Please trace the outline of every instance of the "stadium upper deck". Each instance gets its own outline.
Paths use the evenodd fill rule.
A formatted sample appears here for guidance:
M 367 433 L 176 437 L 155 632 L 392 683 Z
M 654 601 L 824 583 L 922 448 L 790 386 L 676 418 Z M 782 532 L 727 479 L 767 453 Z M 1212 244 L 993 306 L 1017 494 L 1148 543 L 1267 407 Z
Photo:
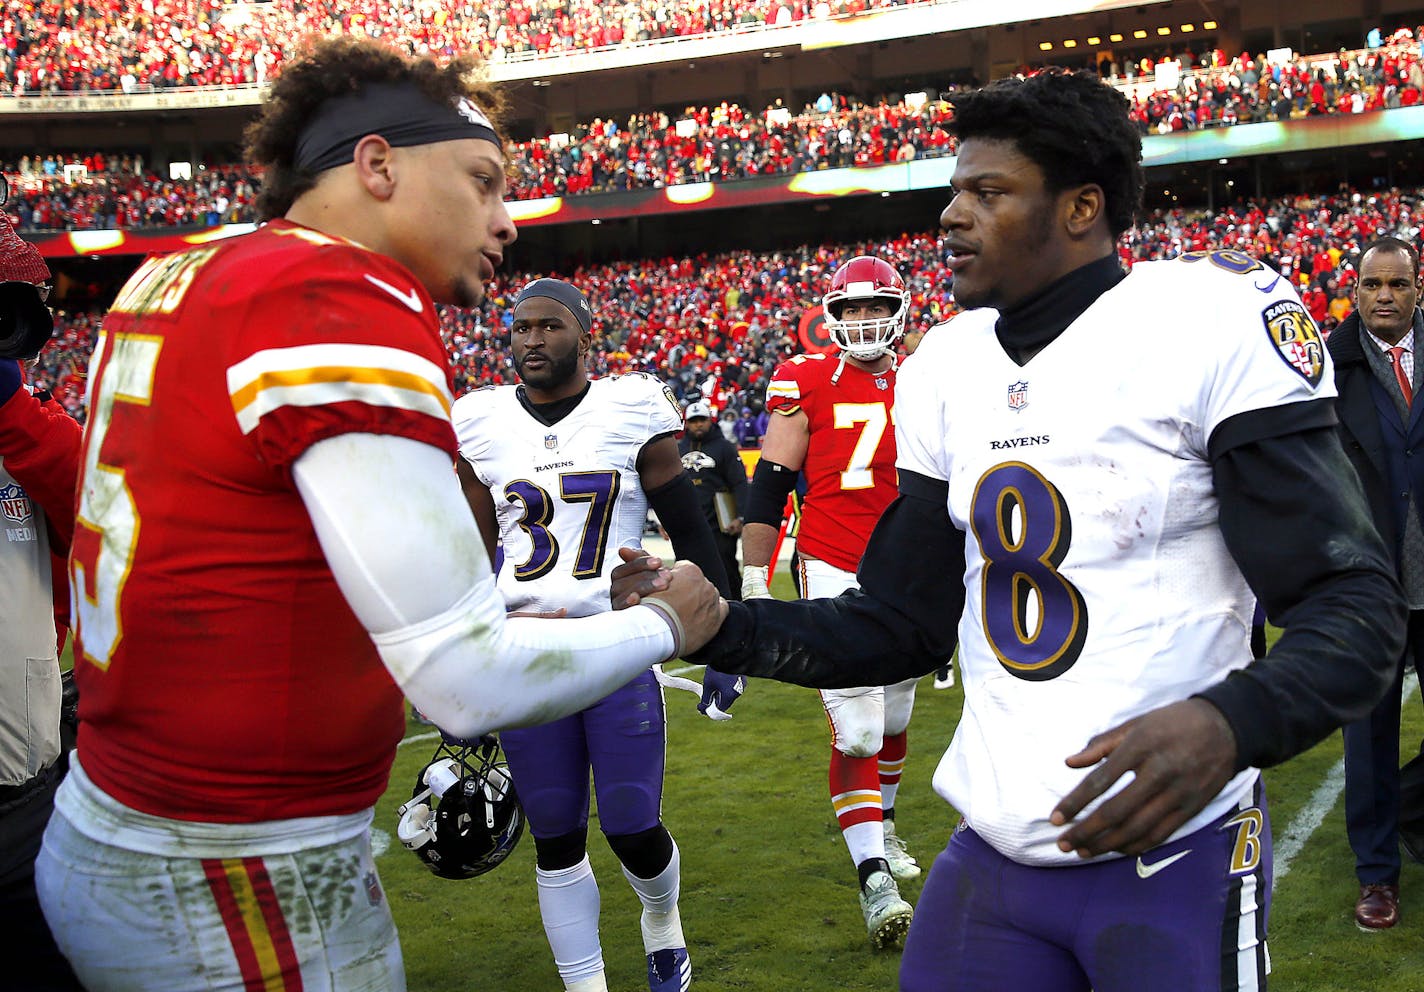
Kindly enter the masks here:
M 510 144 L 513 198 L 526 199 L 633 190 L 910 161 L 953 153 L 954 144 L 946 129 L 953 112 L 947 100 L 900 96 L 867 101 L 825 92 L 794 115 L 777 103 L 752 114 L 734 102 L 687 109 L 677 117 L 660 112 L 632 115 L 625 124 L 601 117 L 575 127 L 572 132 Z M 1227 60 L 1214 51 L 1206 59 L 1223 63 L 1180 73 L 1172 86 L 1123 82 L 1143 134 L 1163 134 L 1243 123 L 1362 113 L 1418 105 L 1424 97 L 1424 68 L 1411 29 L 1401 28 L 1380 48 L 1281 59 L 1271 63 L 1243 55 Z M 87 150 L 20 156 L 0 165 L 11 176 L 15 195 L 8 208 L 16 225 L 25 230 L 79 230 L 252 222 L 251 203 L 260 178 L 238 165 L 215 163 L 186 179 L 163 174 L 140 155 Z

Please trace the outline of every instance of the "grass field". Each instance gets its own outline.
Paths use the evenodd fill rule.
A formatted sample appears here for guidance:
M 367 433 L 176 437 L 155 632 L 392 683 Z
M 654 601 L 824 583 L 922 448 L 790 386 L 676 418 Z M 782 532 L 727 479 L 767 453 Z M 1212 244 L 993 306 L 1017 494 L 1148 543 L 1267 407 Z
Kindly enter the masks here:
M 737 704 L 731 722 L 715 724 L 696 713 L 693 695 L 668 691 L 669 753 L 663 816 L 683 852 L 681 910 L 694 968 L 694 987 L 705 992 L 886 992 L 895 988 L 899 954 L 871 951 L 856 900 L 855 877 L 826 796 L 827 732 L 815 692 L 758 680 Z M 1424 992 L 1424 868 L 1405 862 L 1403 922 L 1391 932 L 1363 935 L 1352 923 L 1356 888 L 1339 793 L 1341 749 L 1339 733 L 1268 775 L 1278 880 L 1271 918 L 1272 990 Z M 562 989 L 542 930 L 534 892 L 534 845 L 526 838 L 502 867 L 478 879 L 458 882 L 437 879 L 397 844 L 379 858 L 380 871 L 400 930 L 411 992 L 557 992 Z M 910 751 L 897 805 L 900 832 L 926 868 L 947 840 L 957 816 L 930 788 L 931 772 L 953 732 L 963 700 L 959 688 L 936 691 L 927 677 L 921 684 L 910 732 Z M 609 985 L 616 992 L 646 989 L 636 899 L 597 829 L 596 811 L 590 830 L 591 859 L 602 890 L 602 940 Z M 401 747 L 389 791 L 378 807 L 376 827 L 394 834 L 396 812 L 434 745 L 419 739 Z M 1424 732 L 1424 714 L 1417 695 L 1405 705 L 1404 748 L 1411 754 Z M 913 903 L 920 883 L 901 887 Z M 411 737 L 430 729 L 411 724 Z

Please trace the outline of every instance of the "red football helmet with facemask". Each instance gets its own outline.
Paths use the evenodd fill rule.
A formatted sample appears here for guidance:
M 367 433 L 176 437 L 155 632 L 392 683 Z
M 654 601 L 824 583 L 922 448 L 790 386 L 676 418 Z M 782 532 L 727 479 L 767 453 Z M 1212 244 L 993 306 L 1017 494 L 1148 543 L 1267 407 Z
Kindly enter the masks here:
M 863 361 L 872 360 L 890 351 L 895 340 L 903 333 L 908 313 L 910 296 L 903 280 L 893 266 L 879 257 L 858 255 L 839 267 L 834 274 L 830 290 L 822 298 L 826 327 L 837 347 L 850 356 Z M 843 321 L 840 316 L 849 301 L 882 302 L 890 305 L 890 314 L 884 317 Z

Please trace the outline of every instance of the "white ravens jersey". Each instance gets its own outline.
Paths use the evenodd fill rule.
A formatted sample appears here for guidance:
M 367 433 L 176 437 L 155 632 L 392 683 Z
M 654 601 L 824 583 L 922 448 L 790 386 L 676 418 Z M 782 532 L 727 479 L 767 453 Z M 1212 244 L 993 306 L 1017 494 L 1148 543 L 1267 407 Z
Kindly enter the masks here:
M 516 386 L 487 387 L 457 399 L 451 412 L 462 455 L 494 496 L 504 557 L 497 582 L 509 611 L 548 611 L 564 608 L 572 618 L 610 611 L 610 572 L 620 562 L 616 548 L 640 544 L 648 506 L 635 463 L 647 442 L 682 429 L 681 411 L 671 393 L 656 379 L 641 372 L 593 380 L 581 403 L 553 426 L 538 422 L 519 401 Z
M 968 311 L 926 338 L 901 368 L 897 393 L 897 466 L 948 483 L 948 515 L 966 535 L 965 602 L 958 635 L 966 706 L 953 740 L 934 775 L 935 787 L 995 849 L 1018 862 L 1039 865 L 1080 863 L 1075 854 L 1059 852 L 1049 813 L 1088 773 L 1063 764 L 1095 735 L 1161 705 L 1188 698 L 1250 662 L 1249 629 L 1255 600 L 1223 543 L 1207 445 L 1219 426 L 1242 412 L 1334 396 L 1333 374 L 1318 332 L 1288 282 L 1240 252 L 1213 252 L 1171 261 L 1140 263 L 1023 367 L 1010 360 L 995 336 L 996 310 Z M 1174 837 L 1198 829 L 1243 798 L 1259 773 L 1248 768 Z

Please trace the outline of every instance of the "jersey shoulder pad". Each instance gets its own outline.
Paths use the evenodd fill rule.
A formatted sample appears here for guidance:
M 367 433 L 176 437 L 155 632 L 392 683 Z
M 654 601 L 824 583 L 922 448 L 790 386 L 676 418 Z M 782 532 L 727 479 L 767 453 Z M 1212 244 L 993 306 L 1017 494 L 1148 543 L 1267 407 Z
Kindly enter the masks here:
M 473 461 L 482 456 L 502 429 L 508 429 L 507 405 L 514 396 L 514 386 L 489 385 L 464 394 L 454 402 L 451 411 L 451 419 L 456 432 L 461 452 L 468 459 Z
M 777 366 L 767 389 L 767 408 L 773 412 L 792 413 L 811 398 L 822 384 L 827 382 L 837 363 L 833 361 L 827 361 L 827 354 L 808 354 L 797 356 Z
M 642 435 L 645 439 L 682 430 L 682 410 L 671 390 L 655 376 L 639 372 L 595 380 L 589 399 L 595 401 L 599 409 L 598 416 L 607 418 L 604 428 L 611 433 L 630 436 Z

